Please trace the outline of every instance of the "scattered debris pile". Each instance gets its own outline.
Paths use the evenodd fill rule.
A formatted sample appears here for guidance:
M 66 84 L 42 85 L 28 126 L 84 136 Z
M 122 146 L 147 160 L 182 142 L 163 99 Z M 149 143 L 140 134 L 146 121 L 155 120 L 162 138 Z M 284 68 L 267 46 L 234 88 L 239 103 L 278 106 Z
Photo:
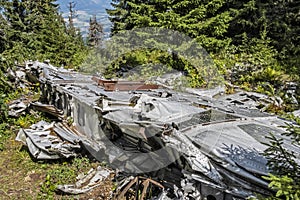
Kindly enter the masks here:
M 243 91 L 232 95 L 220 95 L 214 98 L 216 92 L 220 94 L 219 90 L 204 91 L 191 89 L 186 92 L 179 92 L 157 85 L 148 85 L 141 83 L 110 81 L 62 69 L 56 68 L 49 64 L 35 62 L 27 66 L 27 73 L 35 76 L 40 83 L 42 94 L 40 101 L 32 104 L 36 109 L 52 114 L 57 117 L 60 122 L 50 124 L 43 122 L 33 125 L 30 129 L 20 130 L 17 139 L 28 145 L 31 154 L 38 159 L 53 159 L 74 156 L 83 149 L 87 150 L 96 160 L 105 161 L 115 170 L 126 176 L 118 185 L 116 192 L 119 199 L 128 197 L 152 199 L 244 199 L 257 194 L 268 195 L 273 192 L 268 187 L 268 183 L 260 177 L 268 174 L 267 161 L 261 154 L 267 147 L 264 143 L 268 143 L 266 137 L 271 133 L 278 137 L 283 138 L 285 147 L 294 150 L 298 163 L 300 159 L 299 146 L 291 144 L 280 134 L 285 131 L 284 127 L 288 122 L 268 113 L 262 112 L 263 108 L 275 102 L 267 96 Z M 91 173 L 85 181 L 90 180 L 88 184 L 81 184 L 82 181 L 70 186 L 59 186 L 60 190 L 69 193 L 80 193 L 93 188 L 97 180 L 105 179 L 105 173 L 100 169 Z M 66 126 L 66 121 L 71 122 L 71 126 Z M 95 175 L 96 179 L 90 178 Z M 147 196 L 151 193 L 152 197 Z
M 9 103 L 8 108 L 9 110 L 8 115 L 11 117 L 18 117 L 26 112 L 26 111 L 30 104 L 30 101 L 26 99 L 22 98 L 17 100 L 16 100 Z
M 163 185 L 156 181 L 151 179 L 152 178 L 148 178 L 137 176 L 135 177 L 131 176 L 125 178 L 120 182 L 118 187 L 115 192 L 115 199 L 125 200 L 126 199 L 141 199 L 139 200 L 148 199 L 162 199 L 162 195 L 165 193 L 164 189 L 165 189 Z M 156 194 L 160 194 L 158 198 L 152 198 L 151 195 L 152 192 Z
M 81 147 L 78 142 L 81 141 L 80 136 L 74 135 L 74 133 L 69 130 L 67 126 L 65 126 L 61 123 L 52 123 L 50 124 L 44 121 L 40 121 L 40 122 L 31 126 L 30 129 L 20 129 L 20 130 L 15 140 L 22 142 L 28 146 L 30 152 L 34 158 L 39 159 L 52 159 L 67 158 L 76 156 L 78 152 L 80 152 Z
M 82 174 L 77 175 L 77 179 L 78 181 L 73 185 L 58 185 L 57 188 L 60 191 L 67 194 L 82 194 L 88 192 L 93 189 L 101 185 L 102 182 L 107 179 L 111 179 L 112 177 L 113 172 L 107 169 L 100 166 L 99 166 L 95 169 L 91 169 L 86 175 Z

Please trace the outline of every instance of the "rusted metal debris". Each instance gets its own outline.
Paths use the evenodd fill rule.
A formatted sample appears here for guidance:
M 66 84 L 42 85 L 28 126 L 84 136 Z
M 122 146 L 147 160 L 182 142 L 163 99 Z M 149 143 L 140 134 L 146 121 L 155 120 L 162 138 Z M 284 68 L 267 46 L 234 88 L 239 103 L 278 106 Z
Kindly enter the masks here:
M 134 90 L 135 91 L 146 90 L 157 89 L 161 87 L 159 85 L 151 84 L 147 84 L 144 82 L 123 81 L 119 81 L 105 80 L 98 78 L 94 76 L 92 79 L 93 80 L 99 84 L 97 85 L 104 87 L 104 90 L 107 91 L 130 91 Z
M 123 200 L 127 199 L 140 200 L 148 199 L 147 196 L 148 195 L 152 193 L 157 193 L 157 190 L 159 191 L 158 193 L 163 193 L 165 188 L 158 182 L 150 178 L 140 177 L 142 176 L 135 176 L 137 177 L 130 176 L 130 177 L 123 179 L 119 186 L 116 190 L 114 199 Z
M 42 94 L 41 102 L 33 105 L 56 116 L 62 121 L 68 119 L 72 122 L 72 126 L 67 126 L 63 123 L 48 125 L 39 125 L 28 130 L 21 130 L 17 138 L 28 145 L 31 153 L 37 158 L 41 159 L 73 156 L 83 148 L 99 161 L 105 161 L 114 169 L 129 175 L 144 175 L 152 178 L 145 182 L 144 188 L 155 180 L 156 186 L 162 185 L 164 189 L 153 195 L 153 199 L 201 199 L 205 198 L 216 199 L 244 199 L 257 194 L 268 195 L 272 193 L 266 181 L 260 177 L 268 174 L 267 159 L 261 154 L 267 147 L 264 143 L 268 142 L 265 137 L 271 133 L 278 137 L 286 130 L 282 127 L 291 122 L 286 121 L 262 111 L 268 105 L 275 102 L 265 95 L 241 91 L 232 95 L 222 95 L 222 89 L 204 91 L 191 89 L 186 92 L 178 92 L 162 87 L 147 88 L 134 87 L 142 83 L 132 84 L 124 83 L 120 90 L 120 82 L 103 80 L 90 76 L 62 69 L 56 68 L 49 64 L 34 62 L 28 68 L 26 73 L 35 75 L 40 82 Z M 299 146 L 289 143 L 284 137 L 284 147 L 295 152 L 296 160 L 300 163 Z M 129 191 L 130 186 L 119 192 L 124 196 Z M 53 132 L 57 136 L 54 143 L 49 142 L 53 137 Z

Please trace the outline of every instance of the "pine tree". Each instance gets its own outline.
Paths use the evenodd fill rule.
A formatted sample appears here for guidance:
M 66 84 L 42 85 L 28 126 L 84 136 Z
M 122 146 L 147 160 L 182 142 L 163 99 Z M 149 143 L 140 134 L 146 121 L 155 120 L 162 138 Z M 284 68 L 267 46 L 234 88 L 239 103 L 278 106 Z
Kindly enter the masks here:
M 120 31 L 125 30 L 126 25 L 125 21 L 129 12 L 126 0 L 112 0 L 112 1 L 111 5 L 115 8 L 113 9 L 108 9 L 105 11 L 109 14 L 109 18 L 110 20 L 113 24 L 113 26 L 111 30 L 111 35 L 113 35 L 119 32 Z
M 91 47 L 98 47 L 101 43 L 103 39 L 104 34 L 102 25 L 98 22 L 95 15 L 94 16 L 90 18 L 89 28 L 88 39 L 88 45 Z
M 67 28 L 69 33 L 75 35 L 76 35 L 76 32 L 80 31 L 76 28 L 75 28 L 74 24 L 74 20 L 77 16 L 75 9 L 76 3 L 72 2 L 69 2 L 68 6 L 69 12 L 68 20 L 68 24 Z
M 5 47 L 7 42 L 5 33 L 5 29 L 7 29 L 7 22 L 3 16 L 2 11 L 3 11 L 2 9 L 3 5 L 3 1 L 0 1 L 0 55 L 5 49 Z M 1 61 L 1 57 L 0 59 Z
M 7 21 L 8 25 L 6 30 L 4 30 L 4 34 L 6 35 L 7 42 L 7 46 L 6 51 L 3 52 L 3 56 L 6 56 L 11 57 L 10 60 L 21 60 L 29 53 L 26 49 L 23 44 L 29 43 L 29 39 L 26 28 L 27 27 L 26 16 L 26 11 L 25 4 L 23 1 L 13 0 L 11 1 L 6 1 L 4 4 L 4 11 L 3 13 Z
M 236 66 L 242 66 L 244 73 L 241 80 L 235 83 L 256 86 L 262 82 L 283 84 L 283 80 L 273 75 L 278 73 L 268 73 L 275 70 L 281 74 L 285 71 L 294 76 L 299 76 L 300 66 L 300 20 L 299 16 L 300 4 L 299 0 L 243 0 L 239 1 L 231 0 L 204 0 L 200 1 L 178 0 L 113 0 L 112 7 L 114 8 L 107 11 L 113 24 L 112 35 L 124 30 L 131 30 L 135 28 L 146 27 L 161 27 L 180 32 L 196 39 L 210 54 L 215 60 L 216 66 L 225 73 L 231 71 L 236 71 Z M 267 76 L 260 76 L 263 74 Z
M 295 59 L 299 53 L 299 43 L 300 22 L 299 18 L 300 2 L 296 0 L 243 0 L 239 1 L 231 0 L 194 1 L 184 0 L 154 0 L 150 1 L 140 0 L 113 0 L 113 9 L 106 10 L 113 24 L 112 35 L 122 30 L 130 30 L 136 27 L 147 27 L 151 26 L 162 27 L 179 31 L 197 39 L 205 48 L 211 52 L 217 52 L 221 49 L 231 44 L 239 45 L 243 42 L 245 33 L 250 40 L 254 38 L 261 38 L 262 32 L 266 31 L 266 37 L 272 38 L 271 44 L 280 52 L 284 52 L 285 57 L 291 55 Z
M 6 50 L 8 43 L 6 32 L 5 29 L 6 31 L 8 27 L 8 23 L 7 21 L 4 17 L 2 12 L 5 4 L 5 1 L 0 0 L 0 100 L 0 115 L 1 115 L 0 119 L 0 123 L 6 119 L 7 115 L 7 109 L 6 111 L 7 106 L 5 101 L 3 99 L 8 92 L 11 91 L 12 88 L 11 87 L 8 83 L 5 76 L 3 74 L 6 70 L 6 66 L 3 64 L 6 62 L 4 56 L 3 58 L 2 53 Z

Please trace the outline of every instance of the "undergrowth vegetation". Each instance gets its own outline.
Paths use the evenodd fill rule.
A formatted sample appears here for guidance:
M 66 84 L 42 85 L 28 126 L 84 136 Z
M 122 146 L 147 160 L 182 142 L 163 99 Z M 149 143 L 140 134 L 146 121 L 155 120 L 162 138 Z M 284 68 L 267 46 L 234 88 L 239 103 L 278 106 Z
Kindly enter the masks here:
M 270 142 L 265 144 L 269 147 L 265 150 L 264 154 L 268 160 L 268 165 L 272 173 L 267 177 L 263 177 L 270 182 L 269 187 L 275 190 L 277 194 L 267 199 L 294 199 L 296 200 L 300 198 L 300 165 L 296 162 L 296 157 L 299 152 L 294 152 L 293 150 L 285 148 L 285 146 L 282 138 L 277 138 L 271 134 L 267 138 Z M 300 118 L 293 117 L 297 125 L 293 124 L 287 125 L 287 131 L 281 135 L 288 137 L 290 142 L 298 147 L 300 144 Z

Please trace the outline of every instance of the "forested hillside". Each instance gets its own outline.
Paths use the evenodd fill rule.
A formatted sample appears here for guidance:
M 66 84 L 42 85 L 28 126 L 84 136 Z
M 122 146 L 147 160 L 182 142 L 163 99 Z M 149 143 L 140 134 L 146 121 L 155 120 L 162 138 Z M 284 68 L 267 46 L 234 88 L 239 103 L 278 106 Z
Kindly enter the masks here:
M 92 164 L 87 158 L 78 158 L 70 162 L 34 162 L 25 149 L 22 144 L 14 142 L 17 133 L 20 128 L 27 128 L 33 124 L 41 120 L 50 120 L 38 112 L 23 113 L 22 116 L 14 117 L 9 116 L 9 105 L 17 99 L 25 102 L 29 101 L 35 101 L 39 99 L 40 91 L 38 82 L 29 83 L 25 80 L 27 76 L 25 72 L 21 72 L 16 76 L 15 72 L 18 65 L 23 65 L 24 61 L 35 60 L 50 62 L 58 67 L 72 68 L 81 64 L 89 50 L 93 45 L 88 41 L 84 41 L 78 28 L 74 26 L 76 15 L 73 13 L 66 24 L 60 12 L 58 3 L 54 0 L 0 0 L 0 158 L 1 169 L 0 172 L 0 199 L 63 199 L 54 193 L 55 189 L 54 183 L 69 181 L 75 180 L 78 172 L 90 169 Z M 93 41 L 102 36 L 93 27 L 89 30 L 94 33 L 89 40 Z M 92 23 L 100 26 L 97 21 L 92 20 Z M 16 80 L 21 77 L 25 79 L 21 81 Z M 105 194 L 105 191 L 99 191 L 100 193 Z M 89 197 L 81 197 L 85 200 Z M 75 10 L 71 8 L 71 13 Z M 98 27 L 98 30 L 103 30 Z M 104 187 L 111 187 L 108 185 Z
M 113 4 L 114 9 L 108 10 L 110 18 L 113 23 L 112 31 L 112 35 L 124 30 L 130 30 L 139 27 L 161 27 L 178 31 L 196 39 L 210 54 L 213 58 L 220 71 L 226 76 L 230 76 L 233 83 L 245 86 L 258 86 L 260 83 L 267 82 L 274 86 L 283 82 L 297 79 L 300 71 L 300 40 L 300 18 L 299 14 L 300 2 L 294 0 L 290 1 L 282 0 L 274 1 L 248 0 L 238 1 L 226 0 L 198 1 L 179 0 L 141 1 L 125 1 L 113 0 Z

